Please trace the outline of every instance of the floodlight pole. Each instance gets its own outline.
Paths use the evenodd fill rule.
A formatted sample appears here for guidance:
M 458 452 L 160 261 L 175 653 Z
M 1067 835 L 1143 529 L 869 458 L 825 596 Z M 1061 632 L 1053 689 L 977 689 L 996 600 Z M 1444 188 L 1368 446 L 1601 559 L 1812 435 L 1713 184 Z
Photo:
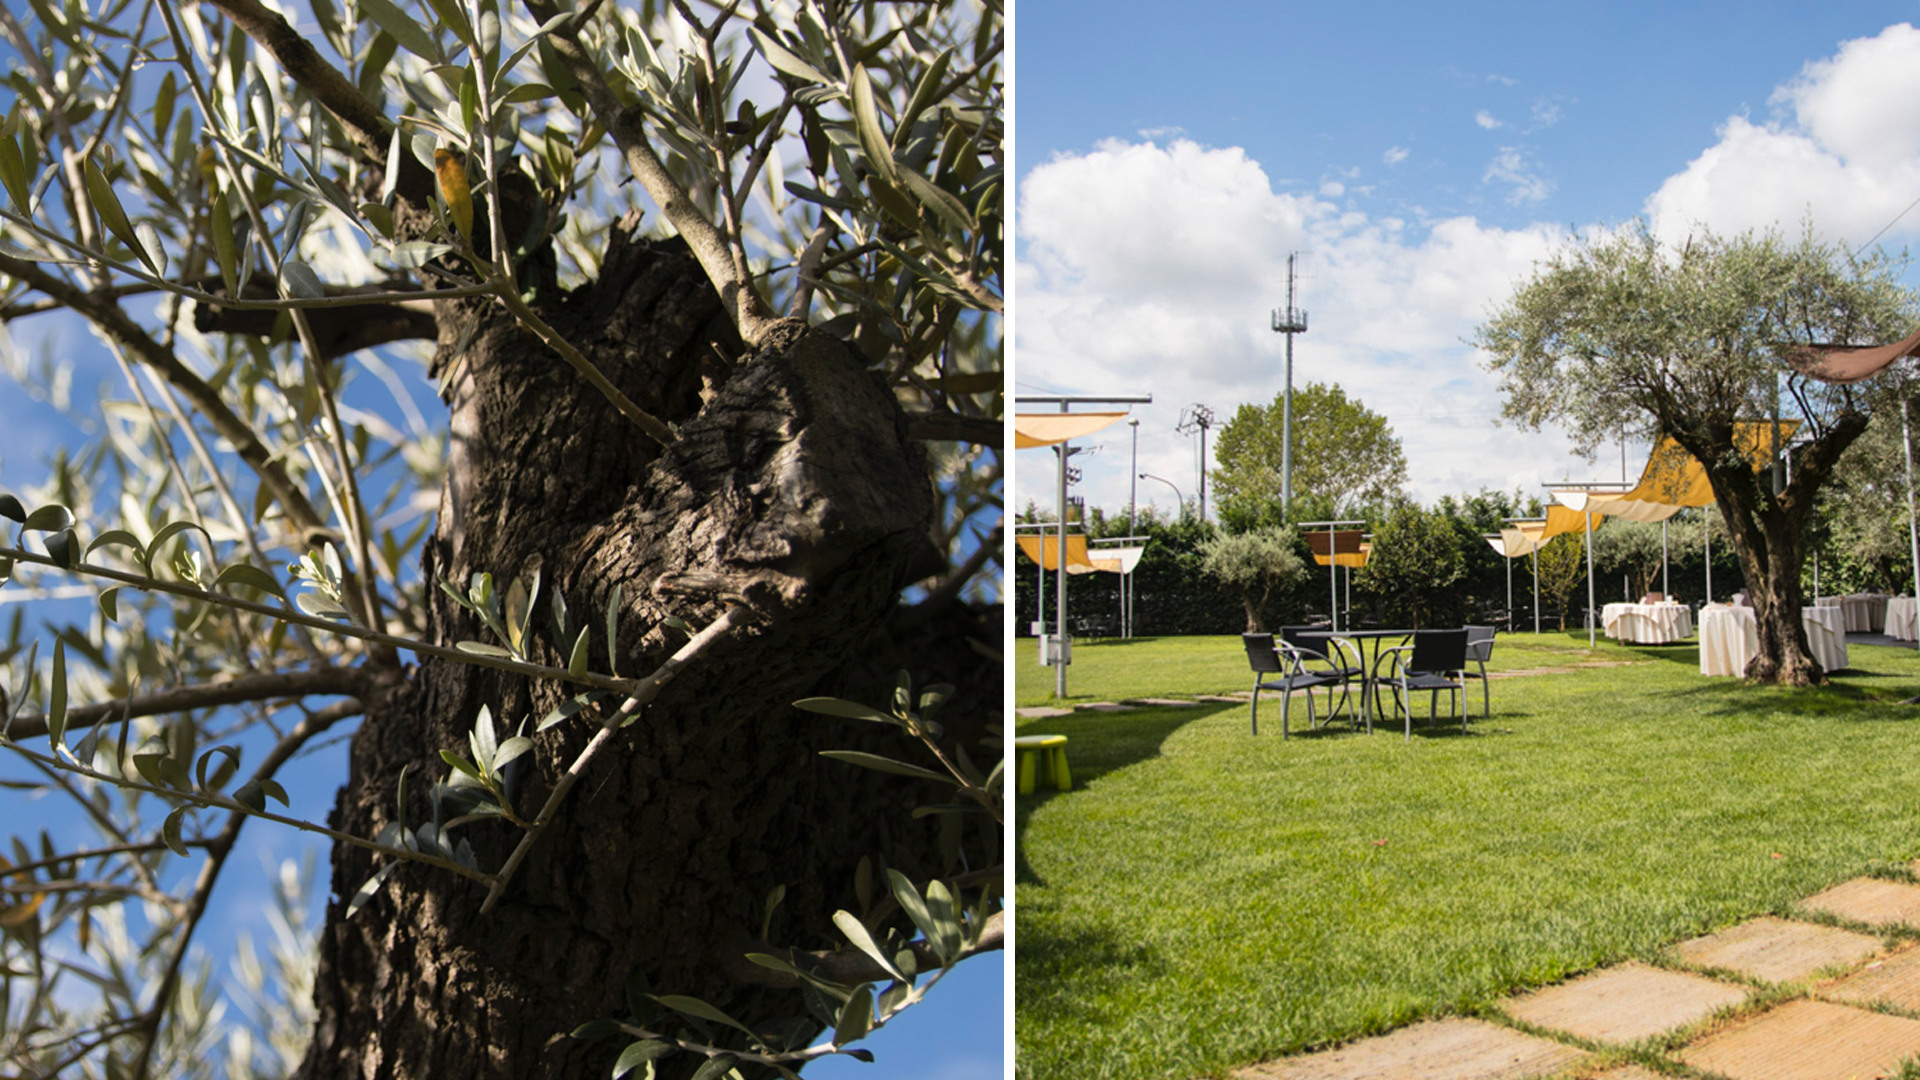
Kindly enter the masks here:
M 1297 253 L 1290 253 L 1288 259 L 1288 288 L 1287 305 L 1284 311 L 1273 311 L 1272 330 L 1286 335 L 1285 385 L 1283 400 L 1282 500 L 1283 514 L 1290 510 L 1292 465 L 1292 432 L 1293 344 L 1296 335 L 1307 331 L 1307 313 L 1295 306 L 1295 266 Z

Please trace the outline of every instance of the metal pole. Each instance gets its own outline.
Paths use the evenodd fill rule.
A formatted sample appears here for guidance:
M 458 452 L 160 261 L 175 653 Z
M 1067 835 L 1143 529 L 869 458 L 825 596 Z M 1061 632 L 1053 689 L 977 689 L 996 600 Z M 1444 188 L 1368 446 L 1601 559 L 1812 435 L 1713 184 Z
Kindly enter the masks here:
M 1337 578 L 1338 571 L 1335 541 L 1335 525 L 1330 522 L 1328 528 L 1328 551 L 1330 575 L 1330 613 L 1331 629 L 1336 632 L 1340 629 L 1338 618 L 1339 612 Z
M 1662 593 L 1666 600 L 1672 601 L 1672 595 L 1668 579 L 1668 519 L 1662 519 Z
M 1508 628 L 1509 633 L 1513 633 L 1513 617 L 1512 562 L 1510 558 L 1505 558 L 1506 572 Z
M 1286 337 L 1285 384 L 1283 400 L 1282 504 L 1284 516 L 1290 509 L 1292 464 L 1292 440 L 1291 436 L 1292 416 L 1293 352 L 1294 333 L 1288 332 Z M 1294 277 L 1295 255 L 1290 253 L 1288 261 L 1288 279 L 1287 322 L 1291 327 L 1294 317 Z
M 1537 636 L 1541 631 L 1541 616 L 1539 598 L 1538 559 L 1538 547 L 1530 553 L 1533 584 L 1533 610 L 1534 632 Z
M 1129 536 L 1137 536 L 1137 447 L 1139 422 L 1136 418 L 1129 421 L 1132 432 L 1132 453 L 1130 471 L 1129 527 Z M 1123 576 L 1123 637 L 1130 640 L 1133 635 L 1133 573 L 1129 572 Z
M 1583 513 L 1586 528 L 1585 535 L 1589 602 L 1587 614 L 1587 623 L 1589 631 L 1589 647 L 1593 648 L 1596 644 L 1595 635 L 1595 586 L 1593 574 L 1593 556 L 1591 544 L 1592 526 L 1592 513 Z
M 1058 537 L 1057 557 L 1058 564 L 1055 576 L 1056 599 L 1054 648 L 1055 700 L 1064 700 L 1067 695 L 1066 676 L 1066 567 L 1067 465 L 1069 454 L 1069 444 L 1064 442 L 1057 445 Z
M 1908 403 L 1904 394 L 1902 396 L 1903 446 L 1910 525 L 1910 545 L 1913 562 L 1916 599 L 1920 599 L 1920 526 L 1916 526 L 1915 513 L 1911 435 L 1908 411 Z M 1920 641 L 1915 646 L 1920 649 Z
M 1710 604 L 1713 596 L 1711 570 L 1711 529 L 1707 509 L 1702 507 L 1702 522 L 1705 557 L 1705 574 L 1706 602 Z

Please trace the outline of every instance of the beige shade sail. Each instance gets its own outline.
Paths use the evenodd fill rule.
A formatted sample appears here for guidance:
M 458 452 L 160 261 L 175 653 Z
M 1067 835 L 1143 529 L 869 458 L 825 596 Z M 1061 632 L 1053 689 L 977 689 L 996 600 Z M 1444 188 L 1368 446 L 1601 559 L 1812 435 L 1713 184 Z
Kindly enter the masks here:
M 1098 570 L 1122 574 L 1131 573 L 1138 564 L 1145 551 L 1144 546 L 1131 546 L 1129 547 L 1105 547 L 1090 549 L 1089 556 L 1091 564 Z
M 1585 514 L 1561 504 L 1554 504 L 1547 508 L 1546 516 L 1542 520 L 1521 522 L 1502 530 L 1502 538 L 1517 534 L 1505 544 L 1503 554 L 1510 558 L 1523 556 L 1543 547 L 1555 537 L 1564 533 L 1584 531 L 1588 526 L 1588 517 L 1592 517 L 1594 525 L 1598 525 L 1603 516 L 1599 513 Z
M 1708 506 L 1716 501 L 1703 465 L 1669 436 L 1662 436 L 1655 444 L 1638 484 L 1625 492 L 1571 489 L 1555 491 L 1555 498 L 1575 513 L 1582 510 L 1643 522 L 1664 521 L 1683 508 Z M 1772 420 L 1739 422 L 1734 429 L 1734 443 L 1757 470 L 1765 466 L 1775 453 L 1775 424 Z M 1780 420 L 1778 438 L 1783 441 L 1792 436 L 1801 422 L 1796 419 Z
M 1371 542 L 1362 541 L 1357 551 L 1348 551 L 1336 552 L 1332 557 L 1316 552 L 1313 556 L 1315 563 L 1321 566 L 1335 565 L 1352 569 L 1357 569 L 1366 566 L 1373 548 Z
M 1051 413 L 1016 414 L 1014 418 L 1016 436 L 1015 449 L 1025 449 L 1055 445 L 1096 432 L 1126 417 L 1129 413 L 1120 412 Z
M 1040 563 L 1047 571 L 1058 571 L 1059 537 L 1051 535 L 1044 536 L 1020 536 L 1015 538 L 1020 549 L 1031 560 Z M 1067 574 L 1088 574 L 1102 568 L 1089 558 L 1087 542 L 1085 535 L 1070 535 L 1066 538 Z
M 1507 558 L 1523 557 L 1537 549 L 1518 527 L 1509 526 L 1502 529 L 1500 534 L 1483 537 L 1497 554 Z
M 1786 349 L 1786 357 L 1789 364 L 1802 374 L 1820 381 L 1838 384 L 1848 384 L 1860 381 L 1880 372 L 1903 356 L 1920 354 L 1920 329 L 1912 335 L 1892 344 L 1876 346 L 1794 346 Z

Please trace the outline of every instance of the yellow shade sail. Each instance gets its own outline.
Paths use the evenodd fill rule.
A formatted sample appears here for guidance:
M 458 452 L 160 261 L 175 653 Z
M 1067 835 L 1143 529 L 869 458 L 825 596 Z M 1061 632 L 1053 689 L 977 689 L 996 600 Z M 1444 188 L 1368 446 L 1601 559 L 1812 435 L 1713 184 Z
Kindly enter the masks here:
M 1025 449 L 1055 445 L 1096 432 L 1127 416 L 1126 411 L 1116 412 L 1053 413 L 1016 414 L 1014 418 L 1016 436 L 1015 449 Z
M 1703 507 L 1716 502 L 1704 466 L 1669 436 L 1662 436 L 1655 444 L 1639 482 L 1629 491 L 1564 490 L 1555 492 L 1556 499 L 1574 511 L 1584 510 L 1636 521 L 1664 521 L 1684 507 Z M 1776 435 L 1774 421 L 1742 421 L 1735 426 L 1733 443 L 1757 470 L 1765 466 L 1776 454 Z M 1782 443 L 1793 435 L 1801 422 L 1795 418 L 1779 421 L 1777 441 Z
M 1015 538 L 1020 549 L 1029 559 L 1042 565 L 1045 570 L 1058 572 L 1059 568 L 1059 537 L 1051 535 L 1043 536 L 1020 536 Z M 1068 574 L 1080 574 L 1093 572 L 1100 568 L 1089 557 L 1087 542 L 1085 535 L 1069 535 L 1066 539 L 1066 569 Z

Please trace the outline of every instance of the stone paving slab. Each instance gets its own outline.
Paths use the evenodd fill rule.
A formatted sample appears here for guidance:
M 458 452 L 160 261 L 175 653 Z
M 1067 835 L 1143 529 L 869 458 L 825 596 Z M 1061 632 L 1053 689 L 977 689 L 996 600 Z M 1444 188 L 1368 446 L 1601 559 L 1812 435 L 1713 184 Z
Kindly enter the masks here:
M 1580 1049 L 1478 1020 L 1451 1018 L 1425 1022 L 1329 1051 L 1264 1063 L 1235 1073 L 1236 1080 L 1367 1080 L 1390 1077 L 1400 1080 L 1529 1080 L 1558 1073 L 1585 1055 Z
M 1708 1017 L 1716 1011 L 1747 999 L 1747 989 L 1694 974 L 1664 970 L 1631 962 L 1502 1002 L 1501 1007 L 1511 1016 L 1534 1025 L 1598 1042 L 1630 1043 L 1660 1035 Z
M 1247 703 L 1251 697 L 1251 692 L 1228 695 L 1198 695 L 1195 701 L 1203 703 Z
M 1861 1004 L 1884 1002 L 1920 1012 L 1920 949 L 1910 949 L 1872 964 L 1856 972 L 1821 988 L 1821 996 L 1839 1001 Z
M 1903 1059 L 1920 1053 L 1920 1021 L 1820 1001 L 1798 1000 L 1768 1012 L 1750 1022 L 1725 1029 L 1679 1051 L 1675 1056 L 1688 1065 L 1736 1080 L 1867 1080 L 1896 1073 Z
M 1071 715 L 1073 710 L 1053 707 L 1027 707 L 1015 709 L 1016 715 L 1024 719 L 1047 718 Z
M 1673 946 L 1673 953 L 1684 962 L 1695 966 L 1726 969 L 1771 982 L 1785 982 L 1806 978 L 1821 968 L 1857 963 L 1880 951 L 1880 942 L 1872 937 L 1836 928 L 1764 917 Z
M 1124 700 L 1122 704 L 1141 706 L 1172 707 L 1197 707 L 1200 703 L 1194 700 L 1161 698 L 1133 698 Z
M 1135 711 L 1135 707 L 1113 702 L 1097 701 L 1082 703 L 1077 706 L 1078 711 L 1110 713 Z
M 1904 925 L 1920 927 L 1920 885 L 1862 877 L 1838 884 L 1803 901 L 1802 906 L 1810 910 L 1819 911 L 1875 926 Z
M 1669 1080 L 1669 1078 L 1638 1065 L 1629 1064 L 1612 1067 L 1600 1072 L 1578 1074 L 1582 1080 Z

